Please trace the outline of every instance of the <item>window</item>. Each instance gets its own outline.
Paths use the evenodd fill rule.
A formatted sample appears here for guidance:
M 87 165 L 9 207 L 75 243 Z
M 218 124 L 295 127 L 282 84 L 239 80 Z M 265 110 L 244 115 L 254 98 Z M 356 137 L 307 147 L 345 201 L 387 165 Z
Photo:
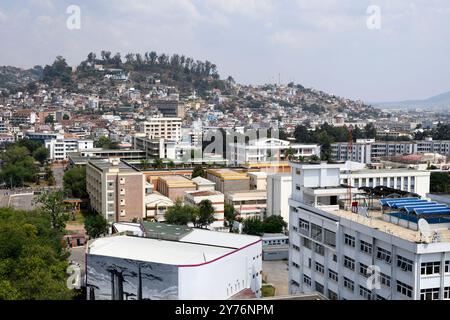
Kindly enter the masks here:
M 315 244 L 314 246 L 315 248 L 315 252 L 320 255 L 323 256 L 324 256 L 324 248 L 323 246 L 319 244 Z
M 354 290 L 354 282 L 351 280 L 345 277 L 344 278 L 344 287 L 348 289 L 353 292 Z
M 371 291 L 370 291 L 367 289 L 361 286 L 359 286 L 359 290 L 360 296 L 366 299 L 370 300 L 371 298 Z
M 315 290 L 320 293 L 323 294 L 324 292 L 324 286 L 321 284 L 317 282 L 315 282 Z
M 336 293 L 333 291 L 329 289 L 328 290 L 328 298 L 331 300 L 338 300 L 338 298 L 337 293 Z
M 327 229 L 324 229 L 324 243 L 330 246 L 335 247 L 336 245 L 336 233 L 331 231 Z
M 332 280 L 336 282 L 338 281 L 338 276 L 337 272 L 336 272 L 332 270 L 328 270 L 328 277 Z
M 412 287 L 408 285 L 403 283 L 403 282 L 398 281 L 396 282 L 397 286 L 397 292 L 398 292 L 406 296 L 411 298 L 412 296 L 412 292 L 413 288 Z
M 449 300 L 450 298 L 450 287 L 445 287 L 444 290 L 444 298 L 445 300 Z
M 299 219 L 299 223 L 300 233 L 304 234 L 309 235 L 309 231 L 310 225 L 308 221 L 301 219 Z
M 333 261 L 336 262 L 337 262 L 337 255 L 335 254 L 333 254 Z
M 321 264 L 317 262 L 315 264 L 315 270 L 320 273 L 323 274 L 324 274 L 324 266 Z
M 436 288 L 422 289 L 420 292 L 420 299 L 423 300 L 439 300 L 439 295 L 440 287 Z
M 440 274 L 440 266 L 441 266 L 440 262 L 436 261 L 437 262 L 425 262 L 421 263 L 421 274 L 424 275 Z M 447 268 L 447 263 L 446 265 L 446 270 Z
M 401 256 L 397 255 L 397 267 L 398 267 L 404 271 L 407 272 L 412 272 L 413 261 L 410 260 Z
M 292 266 L 298 269 L 299 267 L 300 269 L 300 266 L 294 262 L 292 262 Z
M 360 241 L 360 251 L 370 255 L 372 254 L 372 244 L 369 243 L 364 241 Z
M 312 264 L 312 261 L 310 257 L 308 260 L 308 268 L 312 269 L 311 268 Z
M 349 268 L 347 269 L 354 270 L 355 268 L 355 260 L 350 258 L 346 256 L 344 256 L 344 267 Z
M 303 238 L 303 246 L 309 249 L 311 249 L 312 243 L 313 242 L 309 239 L 305 238 Z
M 303 283 L 304 283 L 309 286 L 311 286 L 311 278 L 305 275 L 303 275 Z
M 387 287 L 390 287 L 391 285 L 391 277 L 383 273 L 380 273 L 379 276 L 379 280 L 381 284 Z
M 448 260 L 446 261 L 445 262 L 445 273 L 449 273 L 450 271 L 450 261 Z
M 382 297 L 382 296 L 377 294 L 376 296 L 376 300 L 386 300 L 386 298 Z
M 315 240 L 323 241 L 322 240 L 322 227 L 315 224 L 311 223 L 311 237 Z
M 300 251 L 300 247 L 297 246 L 293 244 L 292 247 L 294 250 L 299 251 Z
M 364 264 L 360 263 L 359 264 L 359 273 L 365 277 L 369 277 L 368 270 L 368 266 Z
M 377 249 L 377 259 L 384 261 L 390 264 L 391 262 L 391 253 L 389 251 L 379 247 Z
M 355 247 L 355 237 L 351 236 L 347 234 L 345 234 L 344 237 L 344 243 L 349 246 L 354 247 Z

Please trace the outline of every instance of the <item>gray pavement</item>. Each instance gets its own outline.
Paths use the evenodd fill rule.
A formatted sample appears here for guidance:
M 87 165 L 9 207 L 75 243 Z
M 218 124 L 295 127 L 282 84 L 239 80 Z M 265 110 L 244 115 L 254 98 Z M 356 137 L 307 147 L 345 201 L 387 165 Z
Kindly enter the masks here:
M 288 261 L 280 260 L 282 261 L 263 261 L 262 266 L 263 278 L 268 284 L 272 284 L 276 289 L 275 296 L 280 296 L 288 294 Z

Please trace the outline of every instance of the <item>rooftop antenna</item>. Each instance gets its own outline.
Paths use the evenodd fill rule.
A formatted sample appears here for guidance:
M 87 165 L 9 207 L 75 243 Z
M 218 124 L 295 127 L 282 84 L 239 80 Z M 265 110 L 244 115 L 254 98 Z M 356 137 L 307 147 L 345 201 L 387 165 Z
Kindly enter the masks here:
M 428 223 L 425 219 L 421 218 L 418 222 L 418 228 L 420 232 L 421 237 L 421 241 L 423 236 L 425 242 L 429 244 L 429 240 L 432 234 L 431 228 L 430 227 Z

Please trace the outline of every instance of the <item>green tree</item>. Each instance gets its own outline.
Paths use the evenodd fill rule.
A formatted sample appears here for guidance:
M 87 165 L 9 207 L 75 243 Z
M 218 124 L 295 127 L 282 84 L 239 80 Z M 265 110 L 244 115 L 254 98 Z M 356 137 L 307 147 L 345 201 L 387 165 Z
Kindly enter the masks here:
M 86 167 L 80 167 L 76 166 L 66 171 L 63 177 L 63 184 L 65 192 L 71 197 L 78 198 L 87 198 L 86 183 Z
M 198 165 L 194 167 L 192 174 L 192 178 L 201 177 L 203 177 L 205 173 L 205 172 L 202 165 Z
M 63 116 L 63 120 L 70 120 L 70 116 L 68 114 L 64 114 Z
M 233 205 L 229 204 L 230 203 L 225 203 L 224 208 L 224 216 L 227 223 L 227 224 L 230 228 L 231 229 L 233 225 L 233 223 L 236 219 L 236 213 Z
M 25 147 L 14 144 L 9 146 L 6 150 L 1 156 L 3 161 L 2 165 L 2 169 L 0 173 L 0 179 L 7 185 L 13 188 L 14 187 L 23 186 L 24 182 L 35 182 L 37 179 L 38 168 L 36 166 L 34 158 L 30 156 L 30 151 Z
M 263 223 L 259 217 L 252 217 L 243 220 L 243 233 L 250 235 L 252 235 L 261 236 L 264 232 L 264 227 Z
M 118 143 L 113 141 L 107 137 L 106 136 L 102 136 L 95 142 L 95 146 L 98 148 L 109 149 L 118 149 Z
M 197 215 L 198 208 L 191 206 L 187 206 L 183 204 L 181 200 L 177 200 L 174 206 L 168 209 L 165 214 L 165 221 L 170 224 L 182 225 L 186 225 L 194 220 Z
M 287 224 L 283 219 L 283 217 L 274 215 L 272 215 L 264 220 L 263 223 L 263 228 L 265 233 L 282 233 L 287 226 Z
M 168 168 L 173 169 L 176 167 L 176 166 L 173 160 L 170 160 L 168 163 Z
M 440 193 L 446 193 L 450 192 L 450 177 L 448 173 L 442 172 L 431 172 L 430 181 L 430 190 L 431 192 Z
M 49 156 L 49 150 L 43 146 L 42 146 L 38 148 L 33 152 L 33 156 L 36 161 L 40 162 L 41 165 L 44 165 L 47 160 Z
M 49 115 L 45 117 L 45 124 L 54 124 L 54 119 L 53 115 Z
M 142 159 L 141 161 L 140 159 L 140 164 L 142 169 L 145 170 L 149 169 L 151 165 L 150 164 L 149 160 L 147 159 Z
M 37 197 L 37 201 L 41 204 L 40 209 L 42 213 L 48 215 L 50 219 L 52 228 L 62 233 L 65 228 L 66 223 L 69 219 L 70 209 L 68 204 L 64 203 L 64 196 L 62 192 L 58 191 L 59 192 L 48 193 L 44 193 Z
M 209 200 L 203 200 L 199 203 L 198 208 L 198 216 L 196 217 L 194 225 L 198 227 L 202 228 L 206 227 L 211 224 L 215 221 L 214 214 L 215 211 L 211 201 Z
M 56 181 L 54 177 L 53 172 L 49 166 L 46 166 L 45 171 L 45 173 L 48 185 L 50 186 L 54 186 L 56 183 Z
M 95 239 L 99 237 L 108 233 L 109 225 L 105 218 L 99 214 L 90 214 L 85 217 L 84 224 L 85 229 L 88 236 Z
M 164 167 L 164 163 L 162 159 L 158 158 L 154 159 L 153 163 L 153 167 L 157 169 L 160 169 Z
M 62 245 L 62 234 L 51 228 L 49 217 L 38 210 L 31 212 L 16 210 L 9 208 L 0 208 L 0 300 L 65 300 L 73 298 L 73 292 L 68 289 L 66 285 L 67 276 L 65 272 L 68 266 L 67 260 L 68 256 L 67 252 Z

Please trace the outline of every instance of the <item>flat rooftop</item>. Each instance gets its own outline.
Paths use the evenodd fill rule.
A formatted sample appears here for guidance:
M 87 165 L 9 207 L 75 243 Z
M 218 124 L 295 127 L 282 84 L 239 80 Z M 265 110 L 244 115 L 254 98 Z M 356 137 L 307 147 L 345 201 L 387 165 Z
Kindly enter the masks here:
M 215 260 L 236 250 L 235 249 L 206 245 L 186 243 L 177 241 L 169 241 L 138 237 L 124 236 L 121 235 L 96 239 L 88 246 L 88 253 L 92 255 L 96 255 L 151 262 L 172 265 L 190 265 L 203 264 Z
M 170 187 L 195 187 L 195 185 L 193 181 L 183 176 L 179 175 L 167 175 L 165 176 L 160 176 L 159 179 L 163 181 Z
M 106 160 L 93 160 L 89 161 L 89 165 L 90 164 L 96 168 L 101 171 L 107 171 L 112 168 L 117 168 L 122 172 L 138 172 L 138 171 L 126 164 L 121 161 L 116 165 Z
M 251 179 L 246 175 L 248 174 L 236 171 L 226 168 L 222 169 L 211 169 L 207 170 L 207 172 L 220 178 L 224 180 L 247 180 Z
M 223 195 L 222 193 L 218 191 L 206 190 L 201 190 L 197 191 L 187 192 L 188 194 L 193 196 L 196 197 L 214 196 L 217 195 Z

